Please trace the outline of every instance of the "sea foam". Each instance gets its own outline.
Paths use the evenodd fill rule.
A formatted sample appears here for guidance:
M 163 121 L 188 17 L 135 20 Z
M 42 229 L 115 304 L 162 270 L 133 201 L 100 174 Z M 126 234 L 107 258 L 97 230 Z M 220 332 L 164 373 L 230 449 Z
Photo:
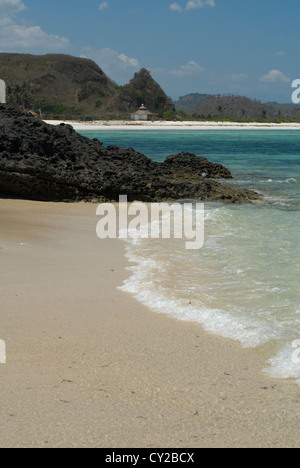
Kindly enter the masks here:
M 274 341 L 281 343 L 281 351 L 270 359 L 266 370 L 271 376 L 284 378 L 293 377 L 300 383 L 300 364 L 295 364 L 292 360 L 293 351 L 291 343 L 298 337 L 292 324 L 296 325 L 297 311 L 293 312 L 297 299 L 295 291 L 291 294 L 288 275 L 277 280 L 274 276 L 280 271 L 273 263 L 273 259 L 268 256 L 268 248 L 272 252 L 276 245 L 276 240 L 269 241 L 268 236 L 273 230 L 264 228 L 259 237 L 257 230 L 263 229 L 266 217 L 265 207 L 259 210 L 254 207 L 232 207 L 212 205 L 205 213 L 207 231 L 204 249 L 201 256 L 190 252 L 184 252 L 182 245 L 175 241 L 135 239 L 126 239 L 126 255 L 133 265 L 129 267 L 131 274 L 120 289 L 134 295 L 136 299 L 156 313 L 163 313 L 180 320 L 199 323 L 208 332 L 227 338 L 239 341 L 243 347 L 256 347 Z M 281 227 L 282 238 L 278 249 L 279 262 L 291 255 L 292 242 L 285 238 L 285 230 Z M 247 254 L 248 258 L 239 264 L 245 245 L 248 250 Z M 255 223 L 251 232 L 248 231 L 251 224 L 251 216 L 256 216 Z M 269 246 L 262 257 L 259 253 L 266 242 Z M 221 297 L 216 308 L 215 293 Z M 280 306 L 286 310 L 286 317 L 280 313 Z M 269 269 L 273 265 L 273 274 Z M 268 262 L 270 267 L 265 271 Z M 232 294 L 238 297 L 239 303 Z

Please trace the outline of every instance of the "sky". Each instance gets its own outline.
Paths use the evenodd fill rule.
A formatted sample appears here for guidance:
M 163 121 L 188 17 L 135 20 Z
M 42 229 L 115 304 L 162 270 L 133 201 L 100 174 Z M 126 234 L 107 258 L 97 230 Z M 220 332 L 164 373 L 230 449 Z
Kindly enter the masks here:
M 246 96 L 264 101 L 291 102 L 293 80 L 300 79 L 299 42 L 300 36 L 300 0 L 99 0 L 0 0 L 0 52 L 12 52 L 37 54 L 60 53 L 89 58 L 95 61 L 111 79 L 120 85 L 127 83 L 140 68 L 147 68 L 168 95 L 174 99 L 189 93 L 230 94 Z

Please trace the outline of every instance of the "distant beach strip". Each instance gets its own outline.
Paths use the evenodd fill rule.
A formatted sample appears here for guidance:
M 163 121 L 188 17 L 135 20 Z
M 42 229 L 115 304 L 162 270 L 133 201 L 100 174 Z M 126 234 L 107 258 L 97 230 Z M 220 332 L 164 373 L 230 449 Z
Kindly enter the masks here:
M 46 123 L 54 125 L 59 125 L 62 123 L 70 125 L 76 130 L 97 130 L 106 129 L 131 130 L 129 129 L 140 130 L 160 130 L 164 129 L 169 130 L 175 129 L 176 130 L 192 129 L 197 130 L 207 130 L 211 129 L 216 130 L 225 130 L 223 129 L 236 130 L 240 129 L 247 130 L 260 129 L 264 130 L 273 129 L 279 129 L 300 130 L 300 123 L 267 123 L 255 122 L 251 123 L 233 122 L 190 121 L 146 121 L 142 122 L 126 121 L 116 121 L 118 120 L 106 121 L 80 122 L 71 121 L 45 120 Z

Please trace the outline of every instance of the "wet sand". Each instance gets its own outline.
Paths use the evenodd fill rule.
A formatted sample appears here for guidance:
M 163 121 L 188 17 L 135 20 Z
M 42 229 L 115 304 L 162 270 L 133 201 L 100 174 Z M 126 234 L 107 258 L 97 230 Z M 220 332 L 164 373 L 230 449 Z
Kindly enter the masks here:
M 96 204 L 59 204 L 0 199 L 0 276 L 1 280 L 0 339 L 5 340 L 7 349 L 7 364 L 0 364 L 1 391 L 0 416 L 1 421 L 0 447 L 92 447 L 121 448 L 164 447 L 168 448 L 223 447 L 300 447 L 299 409 L 300 405 L 300 390 L 293 381 L 272 379 L 260 370 L 266 366 L 264 349 L 242 349 L 239 343 L 210 335 L 195 323 L 180 322 L 169 317 L 153 313 L 128 294 L 116 289 L 128 275 L 123 242 L 116 240 L 99 241 L 96 236 Z

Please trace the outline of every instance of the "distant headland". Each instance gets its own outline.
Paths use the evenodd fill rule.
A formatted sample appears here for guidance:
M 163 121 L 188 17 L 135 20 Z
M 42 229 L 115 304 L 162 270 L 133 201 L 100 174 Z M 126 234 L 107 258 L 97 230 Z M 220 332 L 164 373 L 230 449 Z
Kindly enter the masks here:
M 6 84 L 6 99 L 10 106 L 32 111 L 48 120 L 99 121 L 108 120 L 127 121 L 144 105 L 148 111 L 147 120 L 154 121 L 161 120 L 173 122 L 180 121 L 236 122 L 245 123 L 259 122 L 264 123 L 300 122 L 300 105 L 292 104 L 265 103 L 242 96 L 224 95 L 211 95 L 196 93 L 186 95 L 174 102 L 152 77 L 149 71 L 143 68 L 125 86 L 119 86 L 92 60 L 59 54 L 35 55 L 11 53 L 0 53 L 0 62 L 1 78 Z

